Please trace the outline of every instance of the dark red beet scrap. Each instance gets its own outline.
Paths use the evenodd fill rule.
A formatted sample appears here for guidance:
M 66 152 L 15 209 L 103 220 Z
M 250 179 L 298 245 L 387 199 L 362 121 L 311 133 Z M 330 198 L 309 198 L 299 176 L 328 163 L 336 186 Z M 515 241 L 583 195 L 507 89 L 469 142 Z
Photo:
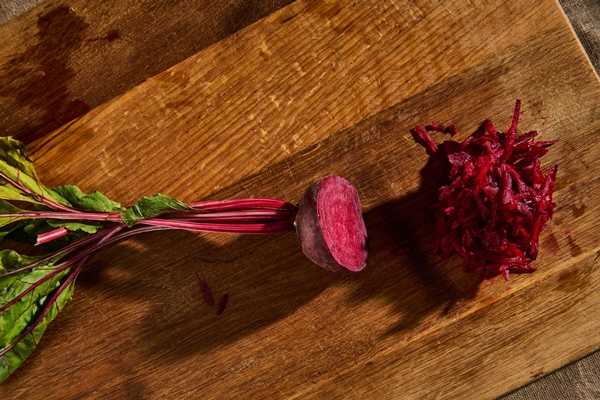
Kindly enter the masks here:
M 220 299 L 215 311 L 215 313 L 217 316 L 221 315 L 224 311 L 226 307 L 228 301 L 229 295 L 230 294 L 226 293 Z
M 461 142 L 449 141 L 437 145 L 425 130 L 417 125 L 412 132 L 414 140 L 424 147 L 429 155 L 435 155 L 447 165 L 449 172 L 449 182 L 439 188 L 437 203 L 432 206 L 435 228 L 440 237 L 435 250 L 444 260 L 457 253 L 464 259 L 463 270 L 467 272 L 499 272 L 508 280 L 510 272 L 533 272 L 537 269 L 530 264 L 537 257 L 539 236 L 546 223 L 552 216 L 555 204 L 551 201 L 558 167 L 550 167 L 546 175 L 540 168 L 540 159 L 556 141 L 533 141 L 538 132 L 532 130 L 517 137 L 517 129 L 521 103 L 517 99 L 511 125 L 506 133 L 497 131 L 490 121 L 486 121 L 481 129 Z M 453 126 L 446 127 L 433 123 L 426 130 L 449 133 L 451 137 L 459 131 Z
M 229 294 L 227 293 L 223 295 L 220 299 L 218 303 L 216 303 L 211 289 L 207 282 L 197 274 L 197 278 L 201 293 L 205 304 L 212 308 L 215 308 L 215 313 L 217 316 L 221 315 L 224 311 L 227 305 Z
M 207 282 L 197 274 L 198 285 L 199 285 L 202 296 L 205 303 L 207 305 L 212 308 L 213 307 L 215 307 L 215 302 L 213 294 L 211 289 Z

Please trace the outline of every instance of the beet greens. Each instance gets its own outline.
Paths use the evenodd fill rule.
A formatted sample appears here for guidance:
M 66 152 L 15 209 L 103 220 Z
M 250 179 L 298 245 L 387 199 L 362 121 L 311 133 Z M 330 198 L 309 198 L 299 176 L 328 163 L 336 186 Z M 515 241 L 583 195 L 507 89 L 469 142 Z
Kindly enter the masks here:
M 510 272 L 533 272 L 537 269 L 530 263 L 537 258 L 539 236 L 546 223 L 552 216 L 555 205 L 552 200 L 558 166 L 550 167 L 545 175 L 540 167 L 540 159 L 556 141 L 533 141 L 538 132 L 530 131 L 518 136 L 517 131 L 521 102 L 517 99 L 511 124 L 506 133 L 496 130 L 490 121 L 485 122 L 482 128 L 461 142 L 449 141 L 437 145 L 425 130 L 417 125 L 412 132 L 414 139 L 425 148 L 428 155 L 438 157 L 448 169 L 448 182 L 439 189 L 438 200 L 432 207 L 434 225 L 439 237 L 435 252 L 440 254 L 444 260 L 456 253 L 464 259 L 463 271 L 472 271 L 500 273 L 508 280 Z M 454 135 L 459 131 L 453 126 L 446 127 L 433 123 L 425 129 Z
M 0 250 L 0 383 L 9 377 L 32 353 L 48 325 L 71 299 L 76 278 L 84 265 L 99 249 L 136 234 L 169 229 L 240 234 L 275 234 L 296 230 L 296 215 L 302 215 L 301 231 L 308 220 L 314 229 L 304 232 L 299 242 L 306 255 L 318 265 L 326 269 L 340 271 L 359 271 L 367 264 L 366 233 L 358 194 L 349 182 L 340 177 L 330 176 L 321 179 L 318 188 L 314 185 L 307 190 L 305 199 L 318 195 L 320 188 L 326 188 L 318 198 L 319 210 L 304 199 L 298 207 L 285 201 L 265 198 L 197 202 L 186 204 L 172 197 L 161 194 L 143 198 L 131 207 L 125 208 L 96 191 L 88 195 L 72 184 L 48 189 L 37 178 L 32 161 L 22 143 L 9 137 L 0 138 L 0 240 L 19 241 L 34 245 L 54 247 L 49 254 L 34 257 L 19 254 L 12 249 Z M 227 293 L 216 303 L 205 281 L 197 277 L 205 302 L 214 308 L 217 315 L 223 312 L 229 299 Z M 313 258 L 314 251 L 330 256 L 323 261 Z M 326 221 L 320 217 L 319 212 L 329 217 Z
M 6 137 L 0 139 L 0 240 L 20 241 L 35 245 L 53 245 L 55 251 L 42 256 L 27 256 L 10 249 L 0 250 L 0 382 L 4 381 L 32 353 L 48 325 L 67 304 L 72 296 L 75 279 L 85 263 L 102 247 L 136 234 L 167 229 L 179 229 L 208 232 L 226 232 L 244 234 L 265 234 L 292 231 L 297 207 L 284 201 L 272 199 L 250 199 L 200 202 L 185 204 L 174 198 L 160 194 L 142 199 L 132 207 L 125 208 L 98 192 L 86 194 L 75 186 L 69 185 L 48 189 L 39 180 L 22 142 Z

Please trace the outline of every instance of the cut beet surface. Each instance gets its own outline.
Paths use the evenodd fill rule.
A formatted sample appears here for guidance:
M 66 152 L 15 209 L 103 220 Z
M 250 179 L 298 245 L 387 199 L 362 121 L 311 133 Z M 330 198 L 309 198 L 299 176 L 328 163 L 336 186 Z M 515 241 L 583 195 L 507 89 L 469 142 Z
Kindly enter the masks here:
M 349 271 L 356 272 L 361 270 L 365 267 L 368 256 L 366 227 L 362 215 L 362 210 L 358 193 L 351 183 L 339 176 L 331 175 L 314 182 L 306 191 L 299 207 L 296 219 L 296 228 L 302 251 L 310 259 L 322 268 L 332 271 Z

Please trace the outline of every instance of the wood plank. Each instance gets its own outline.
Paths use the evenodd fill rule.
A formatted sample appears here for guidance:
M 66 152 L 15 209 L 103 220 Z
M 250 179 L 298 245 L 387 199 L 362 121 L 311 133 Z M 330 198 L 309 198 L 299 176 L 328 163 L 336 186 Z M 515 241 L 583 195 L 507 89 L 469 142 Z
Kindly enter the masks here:
M 73 303 L 52 324 L 34 355 L 0 389 L 1 398 L 116 398 L 130 397 L 169 398 L 494 398 L 600 347 L 600 322 L 590 316 L 600 312 L 598 256 L 599 182 L 600 85 L 556 4 L 550 0 L 536 5 L 490 1 L 455 4 L 421 1 L 401 10 L 364 0 L 354 6 L 339 2 L 297 2 L 252 26 L 239 35 L 223 41 L 33 144 L 42 179 L 50 184 L 75 183 L 87 189 L 98 188 L 124 202 L 159 190 L 185 199 L 273 196 L 296 202 L 311 181 L 328 173 L 342 174 L 356 184 L 362 196 L 373 254 L 366 270 L 356 275 L 325 274 L 302 256 L 293 235 L 250 237 L 164 232 L 129 240 L 97 255 L 80 276 Z M 543 234 L 537 273 L 485 280 L 461 272 L 459 260 L 443 262 L 431 257 L 433 235 L 422 226 L 423 207 L 434 195 L 439 173 L 408 133 L 413 126 L 434 120 L 458 125 L 466 135 L 487 118 L 500 127 L 508 126 L 516 97 L 524 101 L 521 129 L 539 129 L 541 140 L 559 139 L 543 162 L 560 165 L 556 215 Z M 230 306 L 219 318 L 202 305 L 194 274 L 200 273 L 218 293 L 230 292 Z M 339 61 L 336 73 L 320 79 L 324 62 L 311 61 L 314 52 Z M 285 98 L 286 93 L 298 100 L 279 110 L 268 97 Z M 194 105 L 178 112 L 162 106 L 174 99 Z M 263 39 L 271 53 L 264 64 L 258 50 Z M 364 43 L 389 26 L 396 26 L 368 47 Z M 213 167 L 199 171 L 195 164 L 213 156 Z M 183 86 L 175 79 L 186 71 L 190 78 Z M 398 246 L 409 246 L 409 254 L 397 255 Z M 511 20 L 510 33 L 496 28 Z M 293 145 L 295 132 L 301 133 L 302 143 Z M 132 166 L 144 162 L 142 171 L 132 171 Z M 305 74 L 297 73 L 293 62 L 298 62 Z
M 11 135 L 29 143 L 109 100 L 114 98 L 157 74 L 288 4 L 294 0 L 244 1 L 175 0 L 167 2 L 150 2 L 138 0 L 110 1 L 69 0 L 52 0 L 44 2 L 24 15 L 0 27 L 0 135 Z
M 549 29 L 566 23 L 560 9 L 539 4 L 536 8 L 521 8 L 512 4 L 500 5 L 493 11 L 489 5 L 472 6 L 460 14 L 434 2 L 426 1 L 407 4 L 404 8 L 390 3 L 363 3 L 359 6 L 314 1 L 294 4 L 266 18 L 240 35 L 230 37 L 145 82 L 117 99 L 97 108 L 32 145 L 32 152 L 44 147 L 44 154 L 50 158 L 57 142 L 86 159 L 87 169 L 73 168 L 66 164 L 43 163 L 39 172 L 53 184 L 64 182 L 82 183 L 85 189 L 97 188 L 128 204 L 159 189 L 190 201 L 199 199 L 241 178 L 329 136 L 478 63 L 504 49 L 534 35 L 533 25 Z M 496 33 L 492 21 L 509 21 L 518 13 L 524 14 L 510 26 L 512 31 Z M 440 21 L 448 21 L 444 36 L 429 28 L 438 25 Z M 189 182 L 202 175 L 202 184 L 189 194 Z M 131 173 L 131 163 L 140 166 L 128 180 L 121 177 Z M 482 45 L 476 37 L 486 35 L 490 38 Z M 176 180 L 164 168 L 178 170 Z M 363 21 L 365 12 L 374 15 L 369 21 Z

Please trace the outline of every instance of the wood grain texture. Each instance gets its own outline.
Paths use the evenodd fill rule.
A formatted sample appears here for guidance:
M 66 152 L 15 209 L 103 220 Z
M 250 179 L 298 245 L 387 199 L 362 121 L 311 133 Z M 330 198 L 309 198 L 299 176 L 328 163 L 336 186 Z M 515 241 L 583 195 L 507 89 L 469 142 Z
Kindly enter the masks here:
M 50 184 L 61 182 L 83 182 L 86 189 L 109 190 L 126 205 L 134 201 L 141 195 L 153 194 L 159 187 L 162 192 L 182 195 L 192 202 L 320 140 L 468 68 L 506 48 L 534 35 L 531 25 L 541 25 L 548 29 L 565 22 L 559 10 L 541 5 L 519 9 L 513 4 L 499 5 L 492 16 L 497 21 L 509 20 L 517 13 L 524 14 L 508 31 L 497 33 L 483 4 L 465 9 L 464 15 L 430 2 L 410 3 L 403 6 L 393 3 L 363 3 L 360 7 L 344 3 L 316 1 L 291 5 L 238 35 L 234 35 L 139 85 L 124 95 L 95 109 L 32 145 L 34 151 L 42 147 L 49 153 L 58 141 L 87 159 L 86 169 L 53 164 L 51 175 L 42 163 L 40 174 L 49 176 Z M 201 175 L 202 183 L 191 194 L 186 193 L 189 183 Z M 449 21 L 442 36 L 433 28 L 439 21 Z M 138 166 L 132 179 L 109 179 L 131 174 L 131 162 Z M 177 179 L 163 172 L 166 167 L 179 170 Z M 460 16 L 461 28 L 449 23 Z M 363 21 L 365 12 L 373 15 L 368 23 Z M 490 38 L 482 43 L 478 35 Z
M 352 275 L 326 273 L 311 264 L 300 252 L 294 235 L 251 237 L 164 232 L 133 239 L 99 253 L 79 277 L 73 302 L 51 325 L 33 356 L 0 389 L 0 398 L 494 398 L 543 375 L 600 347 L 600 288 L 598 220 L 600 104 L 600 84 L 555 2 L 508 4 L 502 1 L 385 3 L 374 1 L 298 1 L 230 38 L 220 42 L 32 144 L 42 179 L 49 184 L 74 183 L 88 190 L 96 188 L 126 203 L 159 190 L 190 201 L 203 197 L 222 198 L 272 196 L 296 202 L 311 181 L 328 173 L 341 174 L 356 184 L 362 197 L 373 254 L 366 271 Z M 543 161 L 548 165 L 559 164 L 556 216 L 543 233 L 537 273 L 485 280 L 461 272 L 459 259 L 442 262 L 431 256 L 433 237 L 423 226 L 424 207 L 433 197 L 440 178 L 437 167 L 411 139 L 409 129 L 433 121 L 456 124 L 465 135 L 487 118 L 502 128 L 509 124 L 515 98 L 523 99 L 522 129 L 538 129 L 541 140 L 560 139 Z M 195 274 L 199 273 L 217 294 L 230 293 L 229 306 L 219 318 L 203 305 Z M 411 248 L 409 254 L 397 255 L 403 245 Z M 510 21 L 510 30 L 497 29 Z
M 49 0 L 24 15 L 0 27 L 0 134 L 13 136 L 28 143 L 115 97 L 216 42 L 238 31 L 291 2 L 293 0 L 270 0 L 260 1 L 238 0 L 224 2 L 203 0 L 174 0 L 166 2 L 152 2 L 135 0 L 113 1 L 78 0 Z

